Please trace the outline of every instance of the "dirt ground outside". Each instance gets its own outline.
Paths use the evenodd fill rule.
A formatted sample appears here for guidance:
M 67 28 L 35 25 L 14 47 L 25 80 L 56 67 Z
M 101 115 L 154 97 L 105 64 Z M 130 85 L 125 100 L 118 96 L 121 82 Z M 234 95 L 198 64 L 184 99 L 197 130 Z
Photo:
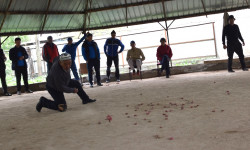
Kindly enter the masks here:
M 236 73 L 231 74 L 226 71 L 210 72 L 205 72 L 177 75 L 173 76 L 169 79 L 162 77 L 142 80 L 124 81 L 119 84 L 114 83 L 106 84 L 102 87 L 93 87 L 95 88 L 84 87 L 84 89 L 91 98 L 96 98 L 98 102 L 90 104 L 83 105 L 77 95 L 73 94 L 65 94 L 69 109 L 65 112 L 59 112 L 43 108 L 41 113 L 36 112 L 35 107 L 41 95 L 50 98 L 48 91 L 37 92 L 30 94 L 24 94 L 20 96 L 15 95 L 11 97 L 0 97 L 0 150 L 161 150 L 165 149 L 172 150 L 250 150 L 250 72 L 244 72 L 236 69 Z M 111 122 L 106 119 L 109 114 L 112 118 Z

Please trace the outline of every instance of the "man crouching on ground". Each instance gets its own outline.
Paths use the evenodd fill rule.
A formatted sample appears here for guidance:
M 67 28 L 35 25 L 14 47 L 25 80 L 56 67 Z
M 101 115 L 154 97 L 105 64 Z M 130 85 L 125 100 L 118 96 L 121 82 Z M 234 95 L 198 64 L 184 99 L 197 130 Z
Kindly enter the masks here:
M 87 94 L 84 91 L 81 85 L 78 81 L 74 80 L 71 79 L 70 72 L 71 63 L 72 63 L 71 59 L 71 55 L 67 53 L 63 53 L 63 54 L 59 56 L 59 59 L 57 58 L 54 63 L 47 77 L 47 82 L 46 87 L 49 93 L 52 97 L 54 101 L 48 99 L 44 97 L 41 97 L 36 107 L 36 109 L 39 113 L 41 111 L 42 107 L 45 107 L 49 109 L 57 110 L 62 111 L 60 112 L 66 111 L 67 107 L 66 101 L 63 93 L 77 93 L 78 95 L 81 99 L 83 104 L 91 103 L 96 101 L 89 98 Z

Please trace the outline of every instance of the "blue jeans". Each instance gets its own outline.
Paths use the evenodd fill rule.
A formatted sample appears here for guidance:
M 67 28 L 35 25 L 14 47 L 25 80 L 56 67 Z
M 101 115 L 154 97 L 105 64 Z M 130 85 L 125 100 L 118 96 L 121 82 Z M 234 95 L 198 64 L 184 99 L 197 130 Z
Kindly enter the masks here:
M 169 76 L 170 74 L 169 61 L 169 57 L 166 55 L 164 55 L 162 60 L 161 63 L 162 66 L 161 71 L 166 70 L 166 76 Z
M 74 60 L 72 60 L 72 62 L 71 69 L 75 78 L 75 80 L 79 81 L 79 75 L 78 74 L 76 65 Z

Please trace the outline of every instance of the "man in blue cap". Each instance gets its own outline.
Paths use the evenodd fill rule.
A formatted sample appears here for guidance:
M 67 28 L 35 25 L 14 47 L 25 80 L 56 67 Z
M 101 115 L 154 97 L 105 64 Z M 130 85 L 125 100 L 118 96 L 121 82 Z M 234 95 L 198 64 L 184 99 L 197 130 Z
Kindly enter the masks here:
M 85 39 L 86 35 L 85 33 L 84 35 L 78 42 L 74 43 L 73 44 L 73 40 L 70 36 L 67 40 L 68 40 L 68 44 L 64 46 L 64 49 L 63 47 L 62 52 L 66 52 L 70 54 L 71 56 L 72 63 L 71 68 L 72 71 L 75 78 L 75 80 L 80 81 L 79 74 L 78 76 L 77 68 L 75 63 L 76 51 L 79 44 Z
M 116 37 L 116 32 L 113 30 L 111 33 L 111 38 L 108 38 L 104 46 L 104 51 L 107 57 L 107 79 L 106 81 L 107 83 L 110 82 L 110 74 L 111 70 L 110 70 L 112 65 L 112 61 L 114 61 L 115 67 L 115 75 L 118 83 L 119 82 L 120 82 L 119 65 L 119 58 L 118 54 L 119 52 L 120 53 L 124 50 L 124 46 L 122 42 L 118 39 L 114 38 Z M 118 53 L 118 48 L 120 46 L 121 48 Z

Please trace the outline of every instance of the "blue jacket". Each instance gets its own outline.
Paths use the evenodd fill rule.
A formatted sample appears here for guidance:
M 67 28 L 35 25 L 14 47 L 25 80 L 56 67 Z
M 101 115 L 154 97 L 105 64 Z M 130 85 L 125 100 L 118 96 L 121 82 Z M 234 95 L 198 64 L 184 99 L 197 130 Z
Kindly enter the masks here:
M 84 40 L 86 36 L 83 36 L 78 42 L 74 43 L 73 43 L 70 45 L 68 45 L 68 44 L 63 47 L 62 52 L 66 52 L 70 54 L 71 54 L 72 61 L 74 61 L 76 56 L 76 51 L 79 44 Z
M 100 59 L 100 52 L 97 44 L 95 43 L 97 42 L 92 41 L 90 42 L 86 40 L 85 41 L 82 45 L 82 54 L 86 62 L 87 61 L 90 59 Z
M 110 38 L 106 40 L 104 47 L 104 51 L 106 55 L 111 56 L 113 57 L 118 55 L 118 53 L 120 53 L 124 50 L 124 46 L 122 42 L 118 39 L 114 38 Z M 121 46 L 121 48 L 119 52 L 118 51 L 118 47 Z

